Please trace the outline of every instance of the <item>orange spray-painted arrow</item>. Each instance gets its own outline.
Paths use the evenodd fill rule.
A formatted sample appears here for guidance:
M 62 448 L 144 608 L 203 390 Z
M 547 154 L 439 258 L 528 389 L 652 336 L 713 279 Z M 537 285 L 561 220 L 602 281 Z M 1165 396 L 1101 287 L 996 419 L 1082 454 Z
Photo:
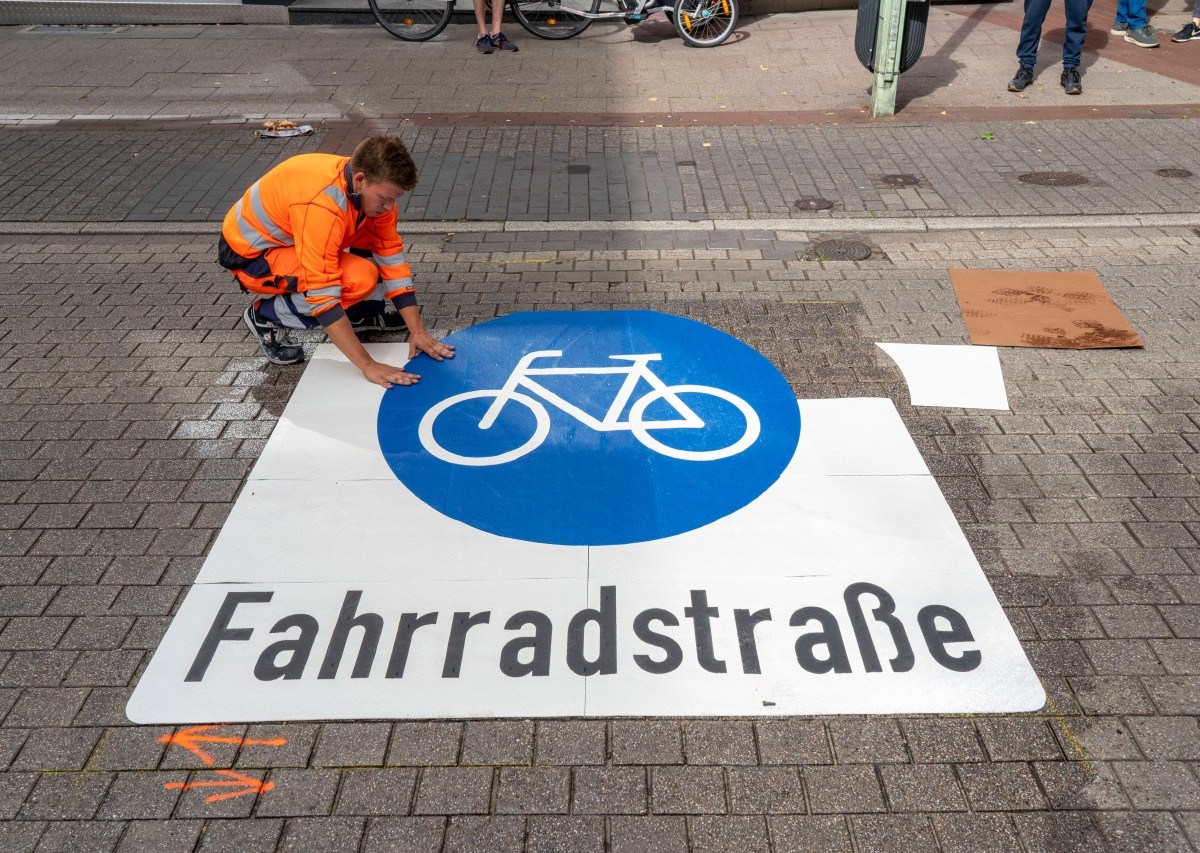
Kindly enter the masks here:
M 231 770 L 216 770 L 215 773 L 226 777 L 231 781 L 212 781 L 172 782 L 164 783 L 164 789 L 179 789 L 185 791 L 191 788 L 214 787 L 243 787 L 239 790 L 206 796 L 206 802 L 211 803 L 250 794 L 259 794 L 270 790 L 275 787 L 274 783 L 249 777 Z
M 215 725 L 192 726 L 177 733 L 164 735 L 157 739 L 161 743 L 177 745 L 193 753 L 206 765 L 212 765 L 215 759 L 198 744 L 202 742 L 211 743 L 231 743 L 241 745 L 257 745 L 280 746 L 284 745 L 288 742 L 283 738 L 265 739 L 254 739 L 202 734 L 216 727 Z

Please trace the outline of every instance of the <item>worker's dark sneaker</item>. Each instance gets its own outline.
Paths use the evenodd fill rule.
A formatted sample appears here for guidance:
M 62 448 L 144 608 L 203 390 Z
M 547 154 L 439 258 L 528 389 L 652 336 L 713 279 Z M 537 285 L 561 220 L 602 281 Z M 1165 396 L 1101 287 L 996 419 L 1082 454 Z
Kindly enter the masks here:
M 1129 30 L 1129 26 L 1127 22 L 1122 22 L 1114 21 L 1110 30 L 1110 34 L 1122 36 Z
M 1154 29 L 1147 25 L 1139 28 L 1131 28 L 1124 35 L 1124 41 L 1143 48 L 1156 48 L 1160 46 L 1160 42 L 1155 33 Z
M 351 326 L 356 330 L 402 331 L 407 329 L 406 323 L 399 313 L 388 311 L 379 314 L 351 321 Z
M 1173 35 L 1171 39 L 1174 42 L 1180 43 L 1192 40 L 1200 40 L 1200 27 L 1193 22 L 1188 22 L 1181 30 Z
M 519 47 L 510 40 L 507 37 L 503 32 L 491 35 L 491 44 L 494 49 L 502 51 L 517 52 Z
M 1034 68 L 1022 65 L 1018 69 L 1015 75 L 1008 85 L 1008 91 L 1013 92 L 1021 92 L 1033 82 L 1034 76 Z
M 245 310 L 242 316 L 243 321 L 253 334 L 264 357 L 273 363 L 284 365 L 301 363 L 304 359 L 303 349 L 292 340 L 289 332 L 283 328 L 260 318 L 257 313 L 257 302 Z
M 1069 95 L 1079 95 L 1083 93 L 1080 73 L 1077 67 L 1064 67 L 1060 78 L 1060 82 L 1065 93 Z
M 483 54 L 491 54 L 493 51 L 493 47 L 491 37 L 487 35 L 481 35 L 476 39 L 475 46 L 477 51 Z

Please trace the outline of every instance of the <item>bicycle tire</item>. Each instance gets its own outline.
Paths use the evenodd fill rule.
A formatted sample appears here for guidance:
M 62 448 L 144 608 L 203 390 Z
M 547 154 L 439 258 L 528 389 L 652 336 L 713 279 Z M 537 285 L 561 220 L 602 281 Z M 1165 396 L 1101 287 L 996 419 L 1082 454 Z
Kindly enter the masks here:
M 725 41 L 735 28 L 738 18 L 738 9 L 737 0 L 676 0 L 674 8 L 673 23 L 678 34 L 688 45 L 696 47 L 714 47 Z
M 513 461 L 533 451 L 544 442 L 550 428 L 550 416 L 540 401 L 519 392 L 512 392 L 505 395 L 508 401 L 514 401 L 523 405 L 533 414 L 535 423 L 532 436 L 517 447 L 497 454 L 481 456 L 466 456 L 447 449 L 437 441 L 433 431 L 433 424 L 443 412 L 463 402 L 502 396 L 503 391 L 497 389 L 464 392 L 447 398 L 428 409 L 418 426 L 419 440 L 426 451 L 444 462 L 472 467 L 490 466 Z
M 600 5 L 600 0 L 510 0 L 510 5 L 514 15 L 522 27 L 533 35 L 544 39 L 555 40 L 569 39 L 581 33 L 591 24 L 593 20 L 573 14 L 576 10 L 596 14 Z
M 725 390 L 708 386 L 694 385 L 674 385 L 648 392 L 632 404 L 629 415 L 630 421 L 635 423 L 631 430 L 636 439 L 651 450 L 671 458 L 689 461 L 712 461 L 736 455 L 751 447 L 761 434 L 761 423 L 757 414 L 751 406 L 739 397 Z M 669 395 L 680 395 L 689 393 L 702 395 L 725 401 L 740 413 L 745 422 L 745 430 L 739 438 L 726 446 L 708 450 L 686 450 L 672 447 L 654 438 L 649 428 L 641 426 L 643 413 L 652 403 Z
M 369 6 L 378 23 L 392 35 L 402 40 L 417 42 L 430 40 L 442 32 L 450 21 L 453 8 L 453 0 L 369 0 Z

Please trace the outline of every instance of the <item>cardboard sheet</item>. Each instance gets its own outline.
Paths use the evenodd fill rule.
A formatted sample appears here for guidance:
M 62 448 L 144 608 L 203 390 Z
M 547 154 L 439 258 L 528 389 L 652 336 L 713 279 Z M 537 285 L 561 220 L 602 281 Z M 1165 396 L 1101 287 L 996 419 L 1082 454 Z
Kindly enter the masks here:
M 1067 272 L 973 270 L 953 268 L 949 271 L 962 314 L 973 344 L 1074 349 L 1142 347 L 1144 342 L 1129 325 L 1095 273 L 1090 271 Z
M 1001 410 L 1008 410 L 1009 406 L 997 350 L 993 347 L 962 345 L 936 345 L 893 343 L 877 343 L 879 347 L 898 365 L 908 386 L 912 405 Z

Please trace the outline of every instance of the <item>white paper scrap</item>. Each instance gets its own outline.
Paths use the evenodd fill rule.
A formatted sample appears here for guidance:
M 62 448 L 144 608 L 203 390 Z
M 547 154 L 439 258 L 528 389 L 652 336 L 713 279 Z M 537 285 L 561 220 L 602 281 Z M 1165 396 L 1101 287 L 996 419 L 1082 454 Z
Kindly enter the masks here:
M 996 347 L 965 345 L 936 345 L 893 343 L 876 343 L 899 367 L 908 385 L 912 405 L 1003 410 L 1010 410 Z

